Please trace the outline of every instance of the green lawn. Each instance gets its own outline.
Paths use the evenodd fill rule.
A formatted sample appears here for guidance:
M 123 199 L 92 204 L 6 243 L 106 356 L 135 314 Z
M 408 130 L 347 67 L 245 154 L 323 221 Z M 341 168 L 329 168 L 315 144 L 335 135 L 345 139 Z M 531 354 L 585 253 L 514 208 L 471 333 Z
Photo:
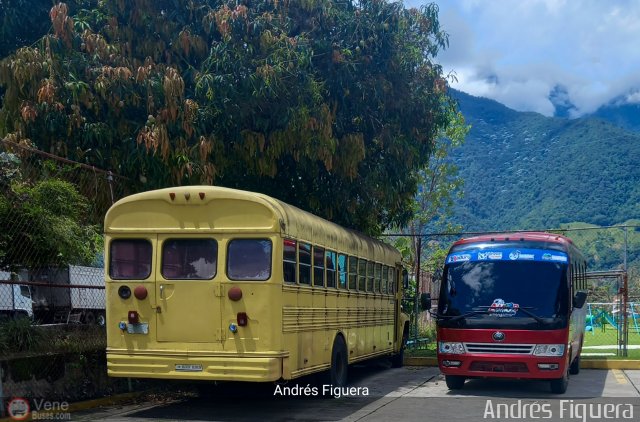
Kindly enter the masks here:
M 618 337 L 617 332 L 615 328 L 607 324 L 604 328 L 600 327 L 595 327 L 594 331 L 589 331 L 585 332 L 583 351 L 584 358 L 595 359 L 611 358 L 616 359 L 625 358 L 624 357 L 601 355 L 590 355 L 595 354 L 616 353 Z M 628 341 L 628 355 L 626 358 L 633 359 L 640 359 L 640 336 L 631 320 L 630 323 Z M 607 348 L 592 348 L 592 346 L 612 346 Z

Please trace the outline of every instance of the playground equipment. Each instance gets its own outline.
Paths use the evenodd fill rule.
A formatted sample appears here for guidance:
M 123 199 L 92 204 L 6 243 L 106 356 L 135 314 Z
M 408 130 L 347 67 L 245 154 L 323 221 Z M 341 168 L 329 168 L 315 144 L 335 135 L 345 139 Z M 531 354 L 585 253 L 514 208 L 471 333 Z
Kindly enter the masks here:
M 614 329 L 620 332 L 622 331 L 621 320 L 622 316 L 617 303 L 588 303 L 588 312 L 586 316 L 586 324 L 585 331 L 595 334 L 595 328 L 601 328 L 604 332 L 606 328 L 605 325 L 607 324 L 611 325 Z M 633 302 L 629 302 L 627 309 L 627 316 L 631 318 L 636 333 L 640 333 L 640 328 L 638 324 L 640 317 L 640 312 L 636 312 L 636 307 L 640 307 L 640 304 Z

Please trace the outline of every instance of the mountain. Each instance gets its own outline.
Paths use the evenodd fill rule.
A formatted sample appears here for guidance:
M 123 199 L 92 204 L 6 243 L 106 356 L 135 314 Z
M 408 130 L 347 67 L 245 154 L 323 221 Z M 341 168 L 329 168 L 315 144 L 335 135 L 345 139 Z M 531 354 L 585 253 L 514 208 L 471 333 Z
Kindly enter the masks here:
M 610 122 L 594 116 L 573 119 L 546 117 L 536 113 L 514 111 L 495 101 L 455 91 L 451 95 L 458 100 L 460 109 L 471 129 L 464 145 L 450 155 L 459 167 L 459 173 L 465 182 L 463 199 L 456 205 L 454 219 L 468 231 L 554 228 L 564 223 L 577 222 L 601 225 L 610 225 L 640 217 L 640 133 L 617 126 Z
M 601 107 L 594 113 L 591 116 L 603 119 L 612 123 L 617 126 L 633 131 L 640 132 L 640 103 L 633 104 L 629 103 L 623 104 L 617 104 L 614 102 Z

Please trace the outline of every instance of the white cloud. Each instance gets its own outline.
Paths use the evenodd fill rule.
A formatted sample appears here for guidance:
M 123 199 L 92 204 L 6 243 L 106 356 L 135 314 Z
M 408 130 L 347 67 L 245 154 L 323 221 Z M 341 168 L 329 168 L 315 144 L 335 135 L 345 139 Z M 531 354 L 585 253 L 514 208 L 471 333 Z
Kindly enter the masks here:
M 553 114 L 554 108 L 548 98 L 550 92 L 557 84 L 564 87 L 578 114 L 595 111 L 599 106 L 619 97 L 637 101 L 638 95 L 630 95 L 640 89 L 640 76 L 637 71 L 640 65 L 637 42 L 640 37 L 640 2 L 628 0 L 614 2 L 595 0 L 570 1 L 563 0 L 447 0 L 439 2 L 441 27 L 450 35 L 450 47 L 438 56 L 446 71 L 455 71 L 459 80 L 453 86 L 466 92 L 495 99 L 515 109 L 535 111 L 548 115 Z M 405 1 L 406 6 L 416 6 L 428 1 Z

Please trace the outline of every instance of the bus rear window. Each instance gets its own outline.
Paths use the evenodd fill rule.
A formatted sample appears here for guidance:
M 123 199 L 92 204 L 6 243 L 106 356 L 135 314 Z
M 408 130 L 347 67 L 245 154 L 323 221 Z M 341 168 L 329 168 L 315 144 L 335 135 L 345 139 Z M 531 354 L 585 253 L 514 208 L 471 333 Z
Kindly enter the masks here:
M 254 280 L 263 281 L 271 278 L 271 268 L 272 246 L 271 241 L 267 239 L 236 239 L 229 242 L 228 247 L 227 272 L 228 277 L 233 280 Z
M 109 274 L 112 279 L 144 279 L 148 278 L 151 272 L 152 254 L 152 245 L 148 240 L 142 239 L 117 239 L 112 241 L 110 245 Z
M 213 239 L 170 239 L 163 242 L 161 274 L 165 279 L 196 279 L 206 280 L 215 277 L 217 270 L 217 242 Z

